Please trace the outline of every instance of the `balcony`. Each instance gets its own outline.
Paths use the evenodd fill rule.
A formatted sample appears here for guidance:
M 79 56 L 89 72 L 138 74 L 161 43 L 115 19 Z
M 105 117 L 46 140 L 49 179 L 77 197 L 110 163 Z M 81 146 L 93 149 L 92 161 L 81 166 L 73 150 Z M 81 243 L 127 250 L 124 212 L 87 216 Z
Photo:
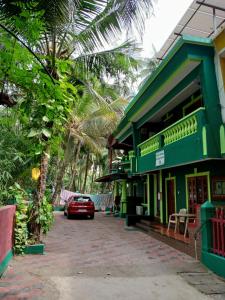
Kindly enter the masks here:
M 124 155 L 121 160 L 116 161 L 112 163 L 112 167 L 110 171 L 111 174 L 120 173 L 129 173 L 130 169 L 130 162 L 129 155 L 127 156 Z
M 207 155 L 207 139 L 206 141 L 207 134 L 205 124 L 205 108 L 199 108 L 170 126 L 138 145 L 137 170 L 135 171 L 140 172 L 147 171 L 161 166 L 166 167 L 174 166 L 180 164 L 202 159 Z

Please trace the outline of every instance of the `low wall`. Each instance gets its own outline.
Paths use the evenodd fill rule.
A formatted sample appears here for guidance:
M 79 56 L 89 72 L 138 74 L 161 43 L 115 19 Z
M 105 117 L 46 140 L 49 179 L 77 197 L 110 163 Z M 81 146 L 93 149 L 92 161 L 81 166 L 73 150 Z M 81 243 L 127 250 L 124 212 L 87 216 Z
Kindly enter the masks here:
M 208 267 L 211 270 L 220 276 L 224 277 L 225 279 L 225 257 L 220 256 L 213 253 L 212 254 L 213 244 L 213 232 L 211 218 L 215 217 L 216 203 L 212 203 L 208 201 L 201 206 L 201 221 L 204 226 L 203 225 L 202 236 L 202 248 L 201 259 L 202 263 Z M 225 205 L 221 201 L 220 206 Z M 219 236 L 215 236 L 216 240 Z
M 7 267 L 9 262 L 10 261 L 12 257 L 13 237 L 13 229 L 14 219 L 16 207 L 15 205 L 9 205 L 4 207 L 0 208 L 0 276 L 1 276 Z
M 225 279 L 225 258 L 205 251 L 203 251 L 202 254 L 201 260 L 203 264 L 207 266 L 207 267 L 218 275 L 224 277 Z

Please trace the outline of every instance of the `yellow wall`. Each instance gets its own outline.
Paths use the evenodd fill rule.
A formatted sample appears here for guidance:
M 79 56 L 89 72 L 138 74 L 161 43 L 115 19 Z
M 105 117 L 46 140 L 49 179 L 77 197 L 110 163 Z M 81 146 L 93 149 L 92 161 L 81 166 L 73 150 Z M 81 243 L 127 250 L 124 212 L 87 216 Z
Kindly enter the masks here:
M 215 48 L 216 46 L 216 51 L 219 52 L 223 49 L 225 48 L 225 28 L 214 40 Z
M 219 33 L 217 37 L 214 39 L 214 43 L 216 51 L 219 55 L 223 52 L 223 56 L 224 57 L 220 56 L 220 65 L 223 78 L 224 88 L 225 86 L 225 29 L 223 29 L 223 31 Z

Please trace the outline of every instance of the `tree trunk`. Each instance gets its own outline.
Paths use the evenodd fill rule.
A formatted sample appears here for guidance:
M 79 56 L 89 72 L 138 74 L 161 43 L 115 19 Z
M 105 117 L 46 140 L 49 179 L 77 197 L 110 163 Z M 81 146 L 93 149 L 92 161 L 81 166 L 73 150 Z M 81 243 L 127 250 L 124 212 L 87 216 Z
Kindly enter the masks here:
M 38 243 L 40 242 L 41 228 L 39 220 L 40 216 L 40 209 L 44 195 L 45 195 L 46 185 L 46 181 L 48 169 L 48 165 L 50 154 L 49 156 L 50 149 L 48 145 L 46 149 L 43 153 L 41 158 L 40 171 L 40 176 L 38 182 L 37 192 L 33 200 L 33 205 L 31 210 L 31 214 L 30 221 L 28 225 L 30 235 L 34 241 Z
M 62 184 L 65 172 L 69 162 L 68 153 L 68 146 L 70 138 L 70 133 L 69 131 L 66 137 L 66 142 L 63 143 L 62 148 L 64 152 L 64 157 L 61 161 L 59 165 L 59 169 L 56 177 L 56 181 L 55 188 L 54 192 L 52 196 L 52 203 L 55 204 L 59 204 L 58 201 L 59 200 L 60 202 L 60 194 L 62 186 Z
M 89 151 L 86 157 L 86 164 L 85 169 L 84 180 L 83 185 L 82 192 L 83 194 L 86 188 L 87 177 L 89 164 L 89 154 L 90 156 Z
M 52 203 L 55 204 L 59 204 L 58 202 L 58 198 L 59 199 L 62 186 L 62 183 L 65 172 L 67 165 L 65 161 L 64 162 L 64 158 L 59 165 L 59 170 L 57 175 L 55 188 L 52 198 Z
M 92 193 L 93 185 L 94 181 L 97 168 L 96 162 L 94 161 L 93 169 L 91 183 L 90 189 L 90 193 Z
M 74 185 L 75 176 L 77 172 L 77 163 L 80 153 L 81 146 L 81 142 L 79 141 L 77 145 L 76 155 L 75 157 L 75 161 L 73 163 L 73 168 L 71 181 L 69 186 L 70 190 Z

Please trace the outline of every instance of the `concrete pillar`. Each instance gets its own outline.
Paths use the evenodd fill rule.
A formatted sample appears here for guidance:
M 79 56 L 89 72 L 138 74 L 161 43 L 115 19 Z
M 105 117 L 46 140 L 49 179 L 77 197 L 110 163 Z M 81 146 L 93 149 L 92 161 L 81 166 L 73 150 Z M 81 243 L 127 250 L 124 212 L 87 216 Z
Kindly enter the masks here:
M 150 216 L 150 174 L 147 174 L 147 215 Z
M 201 216 L 202 234 L 202 252 L 210 252 L 212 248 L 212 225 L 210 221 L 210 217 L 211 219 L 214 215 L 215 213 L 215 206 L 210 201 L 206 201 L 201 207 Z

